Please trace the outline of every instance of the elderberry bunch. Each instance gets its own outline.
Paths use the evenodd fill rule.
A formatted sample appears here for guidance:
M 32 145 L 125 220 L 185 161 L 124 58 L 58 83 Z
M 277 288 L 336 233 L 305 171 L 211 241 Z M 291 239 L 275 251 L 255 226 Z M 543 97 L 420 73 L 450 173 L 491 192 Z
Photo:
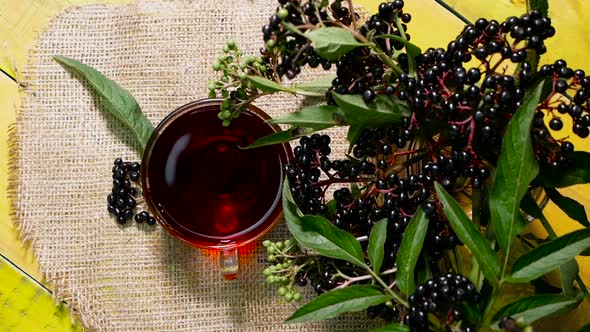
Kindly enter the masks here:
M 290 184 L 291 192 L 295 200 L 302 212 L 309 214 L 323 214 L 327 212 L 327 208 L 323 199 L 323 192 L 319 183 L 321 174 L 320 168 L 326 171 L 331 167 L 328 156 L 331 152 L 329 145 L 331 140 L 329 136 L 315 134 L 310 137 L 302 137 L 300 140 L 300 145 L 294 149 L 294 156 L 292 164 L 285 166 L 285 173 Z
M 422 206 L 431 220 L 427 235 L 428 239 L 426 249 L 433 262 L 441 258 L 444 251 L 461 244 L 445 217 L 435 196 L 433 187 L 434 181 L 438 181 L 447 187 L 452 187 L 457 176 L 452 165 L 453 159 L 441 157 L 438 163 L 427 163 L 419 173 L 401 179 L 398 175 L 408 161 L 405 156 L 417 152 L 398 151 L 398 146 L 405 146 L 412 137 L 412 131 L 391 128 L 365 129 L 353 149 L 354 158 L 330 161 L 330 136 L 317 134 L 299 139 L 301 144 L 294 149 L 294 158 L 291 164 L 285 167 L 291 193 L 302 213 L 324 215 L 337 227 L 350 233 L 356 237 L 367 237 L 376 223 L 386 217 L 388 221 L 388 227 L 385 248 L 384 269 L 393 268 L 405 229 L 418 207 Z M 345 184 L 351 182 L 361 187 L 354 193 L 347 187 L 338 188 L 333 194 L 335 209 L 328 214 L 326 193 L 329 187 L 335 184 Z M 456 166 L 462 167 L 459 162 L 455 161 Z M 326 179 L 321 181 L 322 172 Z M 407 119 L 401 122 L 408 123 Z
M 366 102 L 371 102 L 379 93 L 393 93 L 393 88 L 389 84 L 392 69 L 382 61 L 380 57 L 368 47 L 359 47 L 344 55 L 336 62 L 337 72 L 337 77 L 333 80 L 331 88 L 327 94 L 328 103 L 334 103 L 331 97 L 331 91 L 340 94 L 361 94 Z M 368 21 L 360 27 L 359 31 L 363 36 L 371 38 L 380 49 L 384 55 L 392 56 L 396 53 L 395 58 L 403 67 L 407 67 L 407 55 L 400 51 L 404 48 L 404 44 L 398 40 L 391 39 L 390 35 L 409 41 L 410 35 L 406 33 L 407 25 L 411 20 L 411 14 L 403 12 L 404 2 L 400 0 L 389 2 L 384 2 L 379 5 L 379 12 L 371 16 Z
M 271 57 L 276 67 L 276 71 L 279 77 L 285 76 L 289 79 L 295 78 L 301 71 L 301 66 L 308 65 L 312 68 L 322 65 L 322 68 L 326 70 L 331 67 L 331 63 L 317 55 L 307 38 L 293 31 L 292 26 L 301 27 L 300 31 L 304 32 L 320 23 L 328 23 L 337 18 L 339 16 L 334 16 L 330 17 L 327 5 L 323 2 L 310 0 L 306 2 L 294 1 L 279 1 L 280 5 L 277 9 L 276 13 L 271 16 L 268 23 L 262 27 L 263 38 L 266 43 L 266 48 L 261 50 L 262 54 Z
M 417 286 L 415 292 L 408 299 L 410 306 L 409 311 L 404 318 L 404 323 L 409 326 L 410 331 L 434 331 L 436 330 L 429 328 L 428 314 L 436 316 L 441 324 L 446 328 L 453 331 L 457 331 L 472 332 L 477 330 L 469 324 L 479 322 L 468 322 L 463 312 L 461 304 L 466 303 L 473 305 L 478 305 L 481 298 L 474 285 L 465 277 L 457 274 L 449 273 L 429 280 L 425 283 Z
M 535 151 L 540 160 L 542 166 L 548 167 L 553 170 L 565 169 L 572 164 L 572 155 L 574 151 L 574 144 L 564 138 L 554 138 L 564 128 L 564 120 L 571 123 L 573 133 L 581 138 L 587 138 L 590 134 L 590 116 L 588 100 L 590 96 L 590 77 L 581 69 L 574 70 L 568 66 L 565 60 L 560 59 L 551 64 L 543 65 L 538 72 L 548 79 L 552 87 L 550 94 L 542 109 L 538 109 L 534 118 L 532 130 L 533 137 L 537 143 L 535 147 Z
M 521 104 L 526 90 L 534 82 L 531 64 L 527 60 L 527 52 L 545 53 L 544 41 L 555 33 L 550 20 L 537 10 L 519 17 L 510 17 L 502 23 L 480 19 L 473 25 L 467 25 L 461 34 L 445 48 L 430 48 L 415 58 L 417 68 L 415 77 L 405 74 L 399 76 L 393 93 L 408 103 L 412 111 L 410 125 L 406 130 L 419 132 L 420 136 L 433 137 L 436 156 L 433 161 L 436 171 L 442 170 L 441 178 L 435 179 L 448 187 L 469 178 L 473 188 L 479 188 L 490 174 L 488 165 L 496 163 L 504 132 L 512 116 Z M 505 60 L 520 65 L 515 74 L 505 74 Z M 544 101 L 538 108 L 541 115 L 547 112 Z M 543 149 L 538 148 L 538 158 L 544 160 Z M 471 66 L 474 58 L 479 62 L 479 66 Z M 541 146 L 540 140 L 535 139 L 535 146 Z

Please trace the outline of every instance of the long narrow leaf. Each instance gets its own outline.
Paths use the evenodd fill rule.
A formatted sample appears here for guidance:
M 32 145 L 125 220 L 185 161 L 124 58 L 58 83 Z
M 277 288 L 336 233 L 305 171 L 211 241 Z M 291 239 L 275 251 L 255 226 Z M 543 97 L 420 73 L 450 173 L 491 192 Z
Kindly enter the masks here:
M 307 304 L 300 308 L 290 317 L 284 323 L 299 323 L 318 320 L 322 320 L 332 318 L 346 312 L 354 312 L 363 310 L 375 305 L 383 303 L 389 300 L 380 290 L 368 285 L 355 285 L 325 293 L 315 298 Z
M 521 299 L 507 305 L 499 310 L 494 317 L 494 322 L 491 326 L 495 328 L 498 324 L 499 319 L 504 316 L 510 316 L 515 319 L 523 318 L 529 324 L 539 319 L 550 315 L 554 315 L 571 310 L 581 302 L 582 298 L 574 298 L 558 294 L 553 294 L 549 295 L 537 295 Z
M 294 93 L 291 89 L 283 86 L 276 82 L 260 76 L 249 75 L 248 79 L 253 86 L 265 92 L 277 92 L 281 91 Z
M 329 74 L 321 77 L 315 80 L 305 82 L 300 84 L 296 84 L 291 87 L 297 94 L 311 96 L 324 96 L 331 86 L 332 88 L 332 82 L 337 76 L 333 74 Z
M 296 126 L 290 128 L 286 130 L 264 136 L 258 139 L 254 142 L 246 147 L 241 147 L 244 149 L 249 149 L 288 142 L 310 134 L 316 131 L 329 128 L 332 126 L 328 125 L 319 126 L 312 128 L 307 128 Z
M 372 265 L 373 271 L 378 274 L 380 272 L 384 256 L 384 248 L 385 242 L 387 235 L 387 226 L 388 222 L 387 217 L 374 225 L 369 236 L 368 253 L 369 260 Z
M 314 232 L 307 232 L 303 230 L 301 220 L 303 215 L 295 203 L 290 191 L 289 182 L 285 179 L 283 186 L 283 210 L 286 223 L 289 231 L 294 238 L 304 247 L 311 246 L 321 246 L 325 248 L 325 250 L 334 251 L 339 249 L 335 245 L 325 239 L 325 238 Z M 314 245 L 310 245 L 311 242 Z
M 404 232 L 401 244 L 397 256 L 397 266 L 396 279 L 397 285 L 401 292 L 407 295 L 414 293 L 415 283 L 415 272 L 414 270 L 420 254 L 428 228 L 428 224 L 429 220 L 421 207 L 416 212 Z
M 336 103 L 340 108 L 344 114 L 344 118 L 348 124 L 358 126 L 371 126 L 373 125 L 382 126 L 386 124 L 392 124 L 399 123 L 402 117 L 409 116 L 410 112 L 407 104 L 394 96 L 390 96 L 378 95 L 373 102 L 365 102 L 360 95 L 342 95 L 333 92 L 332 95 Z
M 545 191 L 548 197 L 563 211 L 571 218 L 579 223 L 585 227 L 590 227 L 590 223 L 587 216 L 584 206 L 575 200 L 565 196 L 561 195 L 556 189 L 550 188 L 546 188 Z
M 478 262 L 482 272 L 487 279 L 494 284 L 499 281 L 500 267 L 499 261 L 495 253 L 492 249 L 488 240 L 484 237 L 470 220 L 455 199 L 447 193 L 445 189 L 438 183 L 435 183 L 435 187 L 439 200 L 442 202 L 444 211 L 453 229 L 459 238 L 471 251 Z
M 551 241 L 544 243 L 517 259 L 512 268 L 512 274 L 508 280 L 511 282 L 526 282 L 537 278 L 559 267 L 574 258 L 586 249 L 590 247 L 590 229 L 582 229 L 570 233 Z
M 559 267 L 561 284 L 564 295 L 570 296 L 574 296 L 578 293 L 574 285 L 574 282 L 578 276 L 579 272 L 579 267 L 577 261 L 573 259 L 563 264 Z
M 350 31 L 335 27 L 322 27 L 304 32 L 305 37 L 312 41 L 315 52 L 321 57 L 328 60 L 336 60 L 341 56 L 358 47 L 366 45 L 366 44 L 358 42 Z
M 131 130 L 141 147 L 141 152 L 143 152 L 154 129 L 152 125 L 141 110 L 139 105 L 132 95 L 126 90 L 111 80 L 95 69 L 78 61 L 61 56 L 55 56 L 54 59 L 66 68 L 76 73 L 89 83 L 93 90 L 100 98 L 101 103 L 107 111 L 114 115 L 119 120 Z
M 543 15 L 547 16 L 548 14 L 549 5 L 548 4 L 548 0 L 527 0 L 527 10 L 530 11 L 535 9 L 540 10 Z
M 521 107 L 517 111 L 512 118 L 503 139 L 495 180 L 491 191 L 490 204 L 491 217 L 497 240 L 504 253 L 508 253 L 516 235 L 521 232 L 524 222 L 519 209 L 522 198 L 528 190 L 529 183 L 537 176 L 539 168 L 532 146 L 531 137 L 529 133 L 535 110 L 539 102 L 543 85 L 542 81 L 532 92 L 526 95 Z
M 310 232 L 316 234 L 314 240 L 306 243 L 302 243 L 304 246 L 317 252 L 324 256 L 345 260 L 360 267 L 366 267 L 364 260 L 364 253 L 358 241 L 351 233 L 342 230 L 333 225 L 332 223 L 323 217 L 307 215 L 300 218 L 300 223 L 303 231 L 307 233 Z M 326 248 L 325 243 L 331 244 L 331 248 Z
M 333 126 L 344 125 L 344 119 L 338 107 L 334 105 L 323 105 L 319 106 L 312 106 L 306 107 L 296 112 L 286 113 L 285 115 L 269 120 L 268 123 L 281 124 L 286 124 L 303 127 Z

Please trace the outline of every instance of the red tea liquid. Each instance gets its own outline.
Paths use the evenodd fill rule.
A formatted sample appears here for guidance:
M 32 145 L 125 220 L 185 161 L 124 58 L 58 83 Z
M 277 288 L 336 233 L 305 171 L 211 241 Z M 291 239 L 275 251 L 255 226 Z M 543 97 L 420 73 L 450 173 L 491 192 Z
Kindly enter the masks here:
M 151 196 L 151 208 L 157 210 L 165 226 L 178 237 L 194 245 L 203 246 L 217 246 L 232 242 L 239 244 L 251 240 L 271 226 L 281 212 L 281 190 L 283 179 L 282 167 L 287 161 L 287 153 L 282 145 L 243 150 L 239 148 L 247 146 L 259 138 L 275 132 L 259 115 L 245 111 L 227 127 L 223 127 L 217 116 L 220 108 L 215 104 L 188 111 L 169 123 L 156 139 L 147 162 L 143 165 L 148 179 L 147 194 Z

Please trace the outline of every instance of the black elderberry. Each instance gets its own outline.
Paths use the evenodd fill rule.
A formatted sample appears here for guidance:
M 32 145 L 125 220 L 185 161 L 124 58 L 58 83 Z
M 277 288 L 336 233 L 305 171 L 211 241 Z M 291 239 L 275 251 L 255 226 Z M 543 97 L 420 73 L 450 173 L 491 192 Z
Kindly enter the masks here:
M 562 129 L 563 127 L 563 123 L 559 118 L 555 118 L 550 121 L 549 126 L 551 129 L 557 131 Z

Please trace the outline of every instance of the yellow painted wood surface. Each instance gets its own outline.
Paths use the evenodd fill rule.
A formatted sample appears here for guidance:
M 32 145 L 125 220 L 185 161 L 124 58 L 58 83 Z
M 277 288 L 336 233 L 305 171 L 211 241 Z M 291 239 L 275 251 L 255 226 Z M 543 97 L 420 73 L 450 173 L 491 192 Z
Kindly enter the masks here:
M 56 305 L 55 300 L 47 289 L 43 287 L 35 280 L 7 261 L 4 257 L 0 256 L 0 273 L 2 282 L 0 284 L 0 302 L 3 306 L 0 310 L 0 331 L 7 332 L 32 332 L 36 331 L 55 332 L 77 332 L 83 330 L 81 326 L 72 321 L 67 307 L 63 304 Z
M 66 7 L 90 3 L 125 3 L 131 0 L 0 0 L 0 69 L 19 80 L 18 69 L 24 67 L 27 52 L 33 46 L 38 33 L 46 28 L 51 18 Z M 38 266 L 30 249 L 23 246 L 9 216 L 10 208 L 6 195 L 8 150 L 7 141 L 7 129 L 15 120 L 15 110 L 19 107 L 20 99 L 18 85 L 0 72 L 0 253 L 38 280 L 42 280 Z M 568 0 L 550 0 L 550 14 L 557 29 L 557 35 L 548 43 L 549 53 L 542 58 L 542 62 L 549 62 L 561 57 L 566 58 L 571 66 L 590 69 L 590 25 L 587 25 L 590 11 L 590 1 Z M 413 42 L 421 46 L 443 47 L 456 36 L 462 27 L 462 23 L 431 0 L 406 0 L 406 8 L 413 16 L 410 31 Z M 524 10 L 524 0 L 447 0 L 451 4 L 471 20 L 481 17 L 493 18 L 501 20 L 510 15 L 520 15 Z M 558 233 L 564 234 L 580 227 L 551 204 L 546 210 L 549 220 L 554 220 Z M 561 191 L 565 194 L 578 200 L 586 206 L 590 206 L 590 186 L 578 186 Z M 580 263 L 584 277 L 590 284 L 590 258 L 581 258 Z M 373 13 L 380 0 L 354 0 Z M 590 151 L 590 140 L 584 141 L 572 138 L 577 147 Z M 3 273 L 0 269 L 0 282 L 3 282 Z M 539 226 L 534 227 L 541 232 Z

